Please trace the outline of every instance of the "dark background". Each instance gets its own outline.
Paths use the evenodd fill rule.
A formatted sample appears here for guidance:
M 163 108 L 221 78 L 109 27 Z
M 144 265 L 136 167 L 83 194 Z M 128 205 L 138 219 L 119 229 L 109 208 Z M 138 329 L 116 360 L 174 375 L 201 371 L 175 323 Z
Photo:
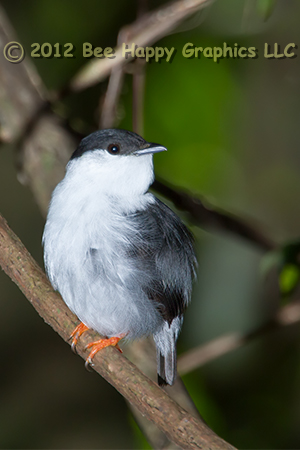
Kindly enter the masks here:
M 153 45 L 177 48 L 177 53 L 172 63 L 147 63 L 146 70 L 145 112 L 145 139 L 165 145 L 169 152 L 155 157 L 155 170 L 160 177 L 204 199 L 214 206 L 236 215 L 259 229 L 280 245 L 299 238 L 300 224 L 300 155 L 299 151 L 300 131 L 300 55 L 293 59 L 268 60 L 263 57 L 264 43 L 300 44 L 300 3 L 292 0 L 274 2 L 270 17 L 266 20 L 259 1 L 219 0 L 181 25 L 175 32 Z M 69 348 L 40 318 L 13 283 L 0 272 L 0 336 L 1 340 L 0 403 L 0 447 L 8 448 L 147 448 L 121 396 L 96 374 L 85 371 L 82 360 L 71 353 Z M 299 325 L 278 330 L 214 361 L 183 378 L 199 410 L 212 429 L 237 448 L 300 448 L 300 345 Z M 180 353 L 231 331 L 248 331 L 263 323 L 279 305 L 275 286 L 266 289 L 266 268 L 272 258 L 251 244 L 230 235 L 204 231 L 190 223 L 196 238 L 199 272 L 192 303 L 187 312 L 179 344 Z M 52 0 L 4 1 L 3 5 L 29 58 L 32 43 L 74 43 L 77 58 L 32 60 L 47 88 L 53 90 L 62 88 L 87 60 L 80 56 L 83 41 L 100 47 L 115 46 L 118 29 L 136 19 L 136 2 L 111 0 L 64 1 Z M 13 158 L 15 147 L 2 144 L 0 151 L 0 211 L 36 260 L 42 265 L 41 239 L 44 222 L 31 192 L 17 181 Z M 99 99 L 108 84 L 104 81 L 95 87 L 64 99 L 62 110 L 75 126 L 88 133 L 98 125 Z M 223 59 L 216 63 L 209 59 L 185 59 L 180 50 L 188 41 L 205 48 L 224 44 L 258 48 L 258 59 Z M 132 129 L 132 78 L 127 74 L 118 111 L 118 127 Z M 150 9 L 165 3 L 148 0 Z

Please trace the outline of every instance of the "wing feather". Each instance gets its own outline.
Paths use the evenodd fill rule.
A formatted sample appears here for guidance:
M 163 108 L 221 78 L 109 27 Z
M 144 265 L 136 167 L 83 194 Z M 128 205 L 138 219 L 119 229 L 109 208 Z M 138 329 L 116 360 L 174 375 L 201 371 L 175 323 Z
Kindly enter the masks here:
M 136 261 L 139 268 L 143 268 L 143 272 L 147 274 L 143 288 L 149 299 L 155 303 L 157 309 L 165 320 L 170 324 L 176 316 L 181 316 L 190 300 L 193 280 L 197 264 L 193 246 L 193 236 L 175 213 L 161 201 L 155 198 L 155 202 L 148 205 L 146 209 L 138 212 L 134 216 L 138 231 L 138 237 L 130 250 L 132 256 Z

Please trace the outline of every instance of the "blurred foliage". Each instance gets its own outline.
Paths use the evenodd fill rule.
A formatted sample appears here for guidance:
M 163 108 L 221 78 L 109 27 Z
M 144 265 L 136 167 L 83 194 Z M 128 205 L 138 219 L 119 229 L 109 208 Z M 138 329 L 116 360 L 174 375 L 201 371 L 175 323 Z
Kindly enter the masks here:
M 280 287 L 282 294 L 291 294 L 292 292 L 296 287 L 299 281 L 299 269 L 296 265 L 292 264 L 287 264 L 283 269 L 280 274 Z
M 281 291 L 284 296 L 290 296 L 296 290 L 299 283 L 300 275 L 300 241 L 290 243 L 286 244 L 282 249 L 281 254 L 281 270 L 279 280 L 280 287 Z
M 257 0 L 257 10 L 260 15 L 266 20 L 270 17 L 276 5 L 277 1 L 278 0 Z
M 300 211 L 299 103 L 300 87 L 299 77 L 300 59 L 267 60 L 263 57 L 265 44 L 300 42 L 300 2 L 252 0 L 218 0 L 181 26 L 179 30 L 154 45 L 177 48 L 173 63 L 147 63 L 146 70 L 145 114 L 145 138 L 168 146 L 168 153 L 155 156 L 155 168 L 160 177 L 203 197 L 213 204 L 238 215 L 284 246 L 277 252 L 263 256 L 261 251 L 237 238 L 211 234 L 193 226 L 199 259 L 199 272 L 193 301 L 188 310 L 179 344 L 179 353 L 224 333 L 235 331 L 247 332 L 264 322 L 280 305 L 279 284 L 286 301 L 299 293 L 298 247 L 288 247 L 286 243 L 299 239 Z M 41 320 L 12 283 L 1 272 L 1 359 L 6 362 L 0 375 L 0 448 L 140 448 L 144 445 L 127 419 L 126 405 L 118 394 L 99 377 L 85 372 L 82 363 Z M 299 408 L 300 400 L 299 327 L 293 326 L 270 334 L 185 376 L 184 380 L 202 415 L 216 432 L 239 448 L 300 448 Z M 81 55 L 82 42 L 89 42 L 98 47 L 114 46 L 119 28 L 136 19 L 136 2 L 96 1 L 4 0 L 3 5 L 29 58 L 32 42 L 73 43 L 76 48 L 76 59 L 41 59 L 33 61 L 48 89 L 61 89 L 86 61 Z M 36 259 L 42 264 L 41 240 L 43 221 L 30 192 L 17 183 L 13 166 L 13 148 L 2 147 L 0 154 L 1 211 Z M 86 133 L 96 129 L 99 117 L 99 101 L 107 86 L 105 81 L 97 86 L 67 98 L 57 108 Z M 235 45 L 258 48 L 258 59 L 223 58 L 217 63 L 208 58 L 186 59 L 181 54 L 182 47 L 188 42 L 204 47 Z M 119 127 L 132 129 L 132 78 L 126 75 L 118 111 Z M 149 0 L 150 9 L 167 2 Z

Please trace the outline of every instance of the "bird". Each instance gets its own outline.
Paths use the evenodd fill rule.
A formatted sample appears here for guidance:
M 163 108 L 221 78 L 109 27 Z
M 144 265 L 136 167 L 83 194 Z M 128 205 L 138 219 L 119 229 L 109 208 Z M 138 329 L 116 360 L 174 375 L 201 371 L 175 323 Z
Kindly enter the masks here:
M 174 384 L 177 370 L 176 342 L 182 325 L 184 312 L 191 299 L 193 281 L 196 277 L 197 261 L 195 254 L 193 235 L 173 211 L 148 190 L 154 180 L 153 154 L 168 150 L 164 146 L 146 141 L 136 133 L 120 129 L 101 129 L 83 138 L 67 164 L 64 178 L 53 191 L 49 207 L 42 240 L 44 249 L 44 262 L 47 275 L 54 289 L 58 291 L 69 308 L 81 321 L 71 335 L 74 350 L 81 335 L 90 328 L 104 336 L 100 340 L 92 342 L 87 346 L 91 350 L 85 364 L 91 366 L 94 355 L 100 350 L 108 346 L 114 346 L 121 351 L 118 343 L 122 338 L 126 341 L 152 335 L 156 346 L 158 384 L 162 386 Z

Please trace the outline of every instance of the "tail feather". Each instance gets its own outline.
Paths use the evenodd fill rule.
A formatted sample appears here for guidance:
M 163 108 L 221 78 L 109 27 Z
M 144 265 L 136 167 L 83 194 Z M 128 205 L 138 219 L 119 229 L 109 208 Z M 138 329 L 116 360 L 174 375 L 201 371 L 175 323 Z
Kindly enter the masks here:
M 157 349 L 157 370 L 158 382 L 159 386 L 163 386 L 167 384 L 173 385 L 176 377 L 177 367 L 176 344 L 174 341 L 174 349 L 170 352 L 163 356 L 160 350 L 161 349 Z
M 173 385 L 176 377 L 177 368 L 177 364 L 176 343 L 179 332 L 182 322 L 182 317 L 176 317 L 171 324 L 165 322 L 163 326 L 158 333 L 154 334 L 154 340 L 156 345 L 157 353 L 157 365 L 158 383 L 161 387 L 166 384 Z

